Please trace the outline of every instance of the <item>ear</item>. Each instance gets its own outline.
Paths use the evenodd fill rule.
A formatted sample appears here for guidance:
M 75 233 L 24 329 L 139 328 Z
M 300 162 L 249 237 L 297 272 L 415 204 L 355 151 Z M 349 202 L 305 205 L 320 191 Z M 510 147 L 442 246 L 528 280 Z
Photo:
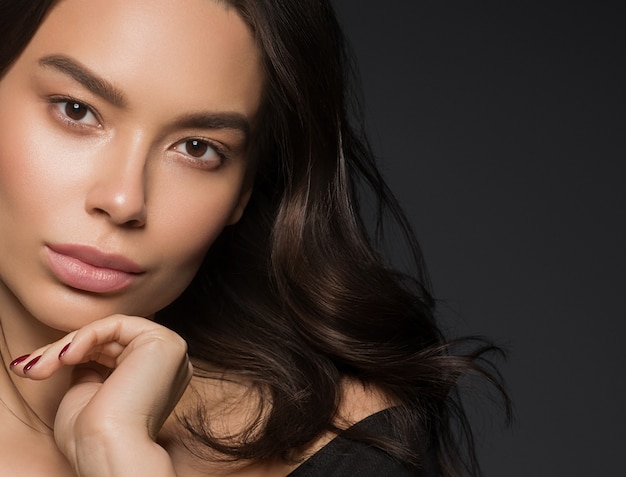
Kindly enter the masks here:
M 243 186 L 237 203 L 235 206 L 227 223 L 228 226 L 236 224 L 241 218 L 249 200 L 251 196 L 253 188 L 253 180 L 248 180 Z

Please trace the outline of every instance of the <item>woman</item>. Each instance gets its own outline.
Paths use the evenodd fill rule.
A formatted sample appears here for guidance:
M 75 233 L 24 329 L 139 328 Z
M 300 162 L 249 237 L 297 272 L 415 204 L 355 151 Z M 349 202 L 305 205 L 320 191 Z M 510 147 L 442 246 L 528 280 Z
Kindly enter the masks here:
M 490 347 L 482 345 L 467 354 L 455 354 L 436 326 L 418 250 L 407 225 L 376 170 L 366 143 L 349 122 L 346 63 L 341 33 L 329 4 L 318 1 L 116 0 L 0 2 L 0 228 L 0 288 L 1 352 L 8 369 L 0 384 L 3 418 L 1 464 L 4 474 L 60 476 L 331 475 L 459 475 L 465 470 L 478 474 L 469 435 L 467 466 L 452 431 L 454 415 L 465 422 L 455 399 L 459 376 L 476 372 L 492 379 L 476 362 Z M 412 280 L 388 268 L 374 247 L 359 212 L 359 196 L 372 193 L 405 234 L 416 258 L 416 277 Z

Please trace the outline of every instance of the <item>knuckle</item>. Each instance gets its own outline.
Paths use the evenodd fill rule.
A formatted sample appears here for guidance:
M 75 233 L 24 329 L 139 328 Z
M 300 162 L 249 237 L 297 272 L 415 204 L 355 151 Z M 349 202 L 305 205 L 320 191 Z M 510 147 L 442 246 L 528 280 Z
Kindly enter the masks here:
M 187 342 L 176 333 L 164 327 L 161 327 L 145 334 L 143 338 L 154 345 L 165 348 L 171 352 L 178 355 L 186 355 L 188 350 Z

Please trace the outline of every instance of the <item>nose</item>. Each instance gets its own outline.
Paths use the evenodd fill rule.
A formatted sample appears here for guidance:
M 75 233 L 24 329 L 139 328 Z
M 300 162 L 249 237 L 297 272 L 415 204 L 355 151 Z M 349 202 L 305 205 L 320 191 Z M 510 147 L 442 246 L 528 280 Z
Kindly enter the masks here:
M 95 179 L 87 194 L 85 202 L 85 210 L 92 215 L 101 215 L 115 225 L 137 228 L 144 226 L 147 218 L 146 197 L 146 172 L 145 174 L 148 153 L 143 153 L 137 148 L 133 151 L 127 148 L 125 154 L 117 154 L 115 160 L 103 160 L 95 173 Z

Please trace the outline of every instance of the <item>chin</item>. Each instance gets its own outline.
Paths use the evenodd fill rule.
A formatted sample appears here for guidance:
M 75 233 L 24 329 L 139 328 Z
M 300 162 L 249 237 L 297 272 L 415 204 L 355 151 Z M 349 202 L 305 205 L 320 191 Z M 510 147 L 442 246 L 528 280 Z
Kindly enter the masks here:
M 116 314 L 120 314 L 147 317 L 154 314 L 155 310 L 151 307 L 134 300 L 124 300 L 119 298 L 71 291 L 67 293 L 57 293 L 48 300 L 40 300 L 28 308 L 30 315 L 48 328 L 61 332 L 71 332 L 99 319 Z

